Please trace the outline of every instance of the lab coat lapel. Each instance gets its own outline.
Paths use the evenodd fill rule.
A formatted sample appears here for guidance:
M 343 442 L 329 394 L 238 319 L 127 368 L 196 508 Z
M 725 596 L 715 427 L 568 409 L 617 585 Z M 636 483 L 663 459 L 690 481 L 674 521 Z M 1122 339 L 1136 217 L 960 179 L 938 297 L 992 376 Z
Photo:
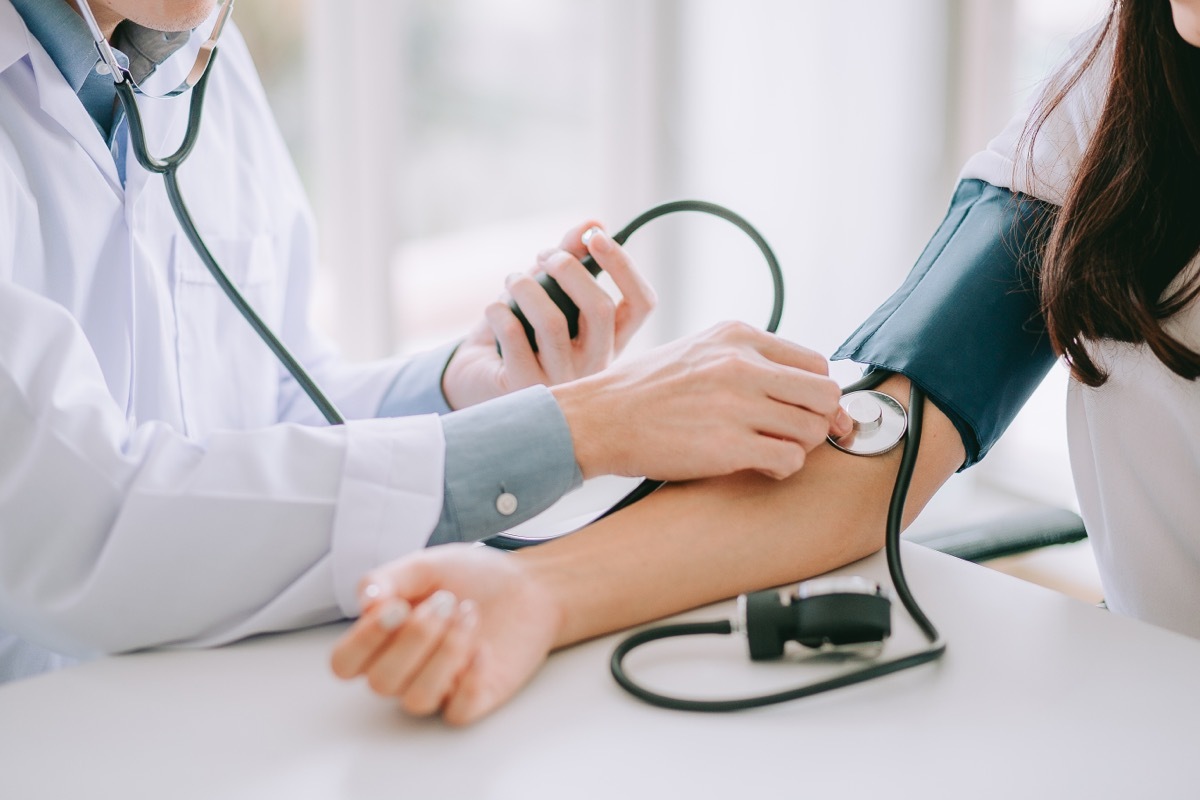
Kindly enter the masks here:
M 40 106 L 92 159 L 115 193 L 122 195 L 123 188 L 109 147 L 87 111 L 43 47 L 28 30 L 23 20 L 10 3 L 0 0 L 0 73 L 27 56 L 30 60 L 38 89 Z M 183 137 L 187 122 L 188 98 L 182 97 L 161 101 L 146 99 L 140 100 L 147 139 L 155 155 L 173 152 Z M 167 91 L 180 83 L 193 62 L 200 43 L 206 38 L 207 23 L 192 36 L 192 41 L 161 66 L 147 82 L 149 91 L 158 92 Z M 128 157 L 127 174 L 138 168 L 131 150 Z
M 10 3 L 5 0 L 0 0 L 0 73 L 6 70 L 28 53 L 28 35 L 22 19 Z
M 103 137 L 80 100 L 45 50 L 28 31 L 23 22 L 11 6 L 7 5 L 2 9 L 16 18 L 13 22 L 16 31 L 8 27 L 8 19 L 2 23 L 3 29 L 11 32 L 4 34 L 5 40 L 14 33 L 25 38 L 24 48 L 33 68 L 41 109 L 65 130 L 92 159 L 114 191 L 120 196 L 122 189 L 114 160 Z

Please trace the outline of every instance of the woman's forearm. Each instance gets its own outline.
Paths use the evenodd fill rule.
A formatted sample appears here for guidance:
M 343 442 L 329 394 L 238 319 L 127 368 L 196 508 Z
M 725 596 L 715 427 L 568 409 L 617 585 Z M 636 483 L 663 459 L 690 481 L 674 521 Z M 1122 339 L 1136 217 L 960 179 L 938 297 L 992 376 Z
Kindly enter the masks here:
M 517 555 L 559 601 L 563 619 L 554 646 L 561 646 L 749 591 L 807 578 L 864 557 L 882 547 L 888 504 L 900 460 L 901 448 L 876 458 L 847 455 L 826 444 L 811 452 L 802 471 L 781 482 L 750 472 L 724 478 L 668 485 L 650 497 L 579 532 Z M 964 460 L 960 436 L 946 417 L 927 401 L 921 451 L 906 509 L 906 525 Z M 879 388 L 908 405 L 908 380 L 894 376 Z

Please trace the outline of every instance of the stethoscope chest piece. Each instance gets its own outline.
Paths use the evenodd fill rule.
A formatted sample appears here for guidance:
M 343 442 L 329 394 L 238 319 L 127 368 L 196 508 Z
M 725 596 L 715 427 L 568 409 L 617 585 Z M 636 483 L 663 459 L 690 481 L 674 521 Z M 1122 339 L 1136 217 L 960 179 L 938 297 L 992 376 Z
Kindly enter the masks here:
M 853 431 L 839 438 L 829 437 L 830 444 L 847 453 L 865 456 L 880 455 L 892 449 L 902 440 L 907 429 L 907 413 L 899 402 L 887 394 L 871 390 L 846 393 L 840 402 L 853 421 Z

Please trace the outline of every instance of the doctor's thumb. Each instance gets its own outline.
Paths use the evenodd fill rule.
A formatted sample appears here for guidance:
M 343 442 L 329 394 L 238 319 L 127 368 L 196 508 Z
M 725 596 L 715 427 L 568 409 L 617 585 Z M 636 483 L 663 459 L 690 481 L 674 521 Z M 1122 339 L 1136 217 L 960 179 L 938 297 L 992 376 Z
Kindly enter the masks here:
M 839 406 L 830 427 L 830 433 L 836 438 L 849 434 L 853 429 L 853 420 L 845 409 Z

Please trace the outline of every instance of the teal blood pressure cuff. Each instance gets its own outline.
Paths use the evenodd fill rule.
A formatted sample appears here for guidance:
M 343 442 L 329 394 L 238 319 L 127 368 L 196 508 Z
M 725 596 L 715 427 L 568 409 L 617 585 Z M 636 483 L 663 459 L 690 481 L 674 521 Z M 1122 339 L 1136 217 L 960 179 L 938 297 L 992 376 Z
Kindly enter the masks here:
M 960 433 L 967 455 L 963 469 L 984 458 L 1056 361 L 1038 305 L 1036 278 L 1035 227 L 1054 206 L 977 180 L 960 181 L 945 218 L 900 289 L 875 312 L 835 353 L 833 359 L 845 359 L 907 376 L 948 416 Z

